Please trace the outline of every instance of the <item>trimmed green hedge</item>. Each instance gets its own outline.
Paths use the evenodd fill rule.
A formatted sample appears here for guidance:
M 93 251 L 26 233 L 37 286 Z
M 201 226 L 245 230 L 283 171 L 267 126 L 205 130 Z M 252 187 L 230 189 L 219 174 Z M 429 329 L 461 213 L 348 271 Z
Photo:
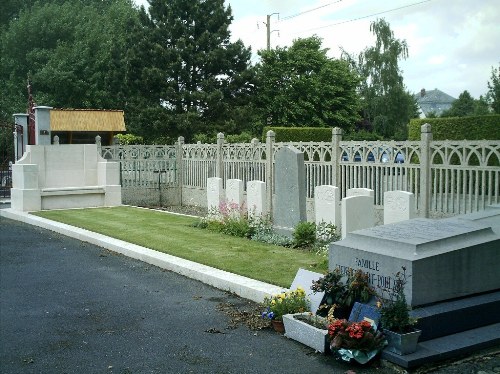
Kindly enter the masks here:
M 439 118 L 411 119 L 409 125 L 408 140 L 420 140 L 421 130 L 421 126 L 426 123 L 430 123 L 432 130 L 433 140 L 500 140 L 500 115 L 494 115 L 461 117 Z
M 271 130 L 275 132 L 275 142 L 320 142 L 322 141 L 327 142 L 331 142 L 332 138 L 332 128 L 303 127 L 272 127 L 268 126 L 263 129 L 263 142 L 267 141 L 266 140 L 267 131 Z

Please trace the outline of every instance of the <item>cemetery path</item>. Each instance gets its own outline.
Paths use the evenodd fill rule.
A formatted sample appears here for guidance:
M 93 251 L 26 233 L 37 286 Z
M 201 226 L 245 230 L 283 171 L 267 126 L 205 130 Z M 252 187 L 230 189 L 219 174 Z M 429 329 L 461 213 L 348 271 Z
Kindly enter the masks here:
M 256 304 L 182 276 L 43 229 L 1 217 L 0 222 L 0 373 L 283 373 L 347 373 L 393 373 L 402 371 L 388 366 L 360 367 L 337 361 L 332 357 L 314 353 L 311 349 L 269 330 L 251 330 L 226 310 L 255 311 Z M 435 373 L 462 373 L 466 364 L 469 373 L 500 371 L 498 353 L 440 367 Z

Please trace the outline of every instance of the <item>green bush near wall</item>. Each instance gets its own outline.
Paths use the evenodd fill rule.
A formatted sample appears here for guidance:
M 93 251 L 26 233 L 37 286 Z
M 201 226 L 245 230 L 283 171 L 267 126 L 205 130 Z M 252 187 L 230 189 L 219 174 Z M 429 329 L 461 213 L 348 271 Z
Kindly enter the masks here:
M 431 125 L 433 140 L 500 140 L 500 115 L 488 115 L 484 116 L 457 117 L 443 118 L 411 119 L 409 125 L 408 140 L 420 140 L 421 134 L 421 126 L 427 122 Z
M 332 138 L 332 128 L 303 127 L 265 127 L 263 130 L 263 142 L 267 141 L 266 140 L 267 131 L 271 130 L 275 132 L 275 142 L 320 142 L 322 141 L 327 142 L 331 142 Z

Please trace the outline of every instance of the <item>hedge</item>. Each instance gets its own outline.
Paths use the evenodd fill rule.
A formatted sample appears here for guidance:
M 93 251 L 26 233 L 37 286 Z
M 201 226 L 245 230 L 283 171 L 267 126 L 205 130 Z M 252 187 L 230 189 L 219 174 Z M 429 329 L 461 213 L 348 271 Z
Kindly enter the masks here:
M 408 140 L 420 140 L 421 136 L 421 126 L 427 122 L 431 125 L 433 140 L 500 140 L 500 115 L 494 115 L 461 117 L 439 118 L 411 119 L 409 125 Z
M 324 142 L 332 142 L 332 128 L 302 127 L 268 127 L 270 126 L 264 128 L 262 138 L 265 143 L 267 133 L 270 129 L 275 132 L 275 141 L 278 142 Z M 372 141 L 383 140 L 383 137 L 375 133 L 362 130 L 361 131 L 344 134 L 342 138 L 344 140 L 365 140 Z

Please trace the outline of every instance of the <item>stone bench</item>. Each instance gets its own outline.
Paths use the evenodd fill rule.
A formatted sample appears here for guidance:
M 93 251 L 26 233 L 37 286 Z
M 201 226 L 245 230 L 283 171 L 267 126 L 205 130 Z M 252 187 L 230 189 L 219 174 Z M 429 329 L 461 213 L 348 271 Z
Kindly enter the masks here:
M 119 183 L 119 164 L 115 162 L 109 162 L 98 155 L 96 145 L 91 144 L 87 145 L 70 145 L 28 146 L 26 152 L 20 160 L 13 165 L 13 187 L 11 191 L 11 205 L 13 209 L 24 211 L 76 208 L 121 205 L 121 187 Z

